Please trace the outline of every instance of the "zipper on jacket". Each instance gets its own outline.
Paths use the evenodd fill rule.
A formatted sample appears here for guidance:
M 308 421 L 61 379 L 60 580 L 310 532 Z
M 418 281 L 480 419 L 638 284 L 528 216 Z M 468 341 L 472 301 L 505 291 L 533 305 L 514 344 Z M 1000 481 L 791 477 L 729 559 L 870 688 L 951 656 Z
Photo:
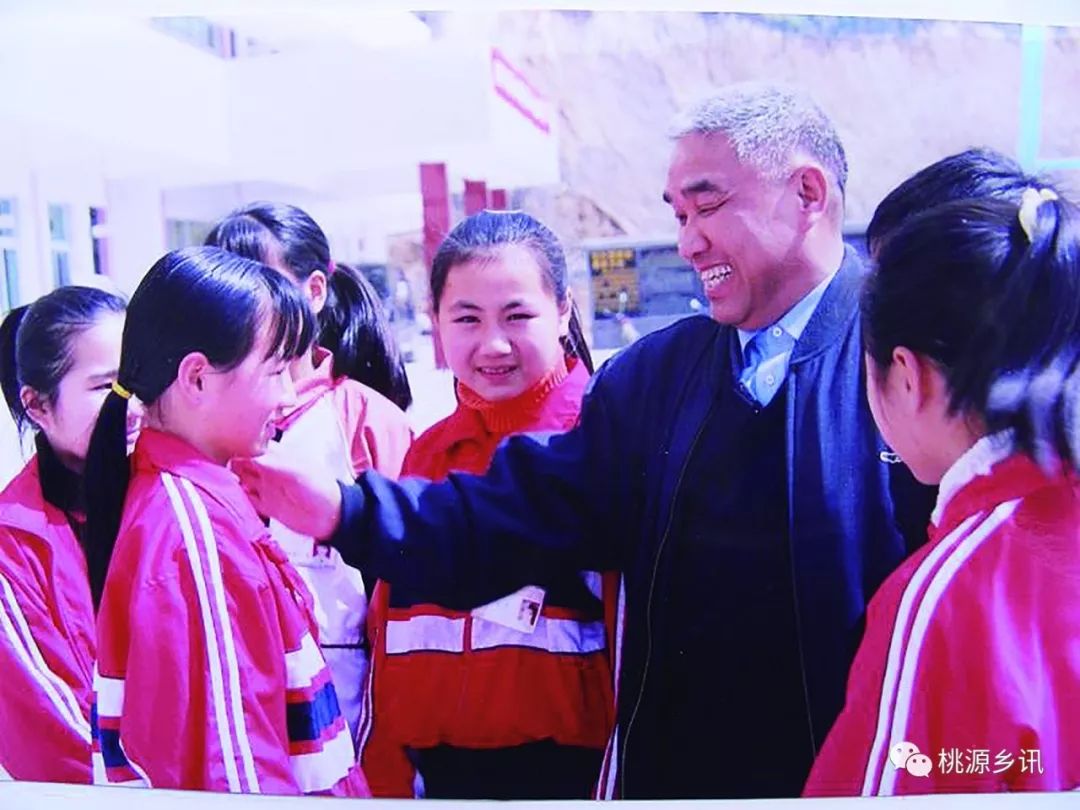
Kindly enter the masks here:
M 789 417 L 785 426 L 785 440 L 790 449 L 789 466 L 787 471 L 788 529 L 789 568 L 791 577 L 793 605 L 800 669 L 808 726 L 810 746 L 813 760 L 817 758 L 817 750 L 807 676 L 799 600 L 797 575 L 795 566 L 794 531 L 794 436 L 793 419 Z M 789 401 L 785 404 L 789 415 L 793 415 L 796 401 L 796 387 L 794 373 L 794 368 L 789 368 L 788 389 Z
M 686 473 L 697 445 L 715 410 L 716 402 L 714 398 L 689 447 L 675 485 L 664 532 L 661 538 L 654 561 L 646 608 L 646 650 L 644 667 L 637 697 L 623 737 L 623 746 L 617 778 L 618 796 L 622 798 L 626 775 L 626 763 L 633 726 L 643 700 L 651 658 L 653 642 L 652 608 L 659 565 L 663 551 L 673 526 L 679 494 Z

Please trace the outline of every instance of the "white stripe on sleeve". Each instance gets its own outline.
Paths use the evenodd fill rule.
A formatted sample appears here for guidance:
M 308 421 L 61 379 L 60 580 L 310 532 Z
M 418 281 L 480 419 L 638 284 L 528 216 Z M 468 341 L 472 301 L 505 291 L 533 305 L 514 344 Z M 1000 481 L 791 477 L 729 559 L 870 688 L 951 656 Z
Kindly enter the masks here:
M 207 666 L 211 687 L 211 700 L 221 745 L 229 792 L 240 792 L 241 788 L 231 727 L 226 711 L 223 674 L 220 648 L 215 625 L 213 609 L 204 575 L 201 556 L 196 541 L 191 521 L 172 475 L 162 472 L 161 477 L 180 528 L 196 589 L 204 633 L 208 659 Z
M 30 630 L 12 587 L 4 576 L 0 574 L 0 590 L 3 608 L 0 612 L 0 625 L 5 636 L 22 666 L 56 710 L 57 714 L 87 745 L 91 745 L 91 732 L 88 720 L 83 715 L 71 687 L 48 667 Z
M 229 689 L 229 703 L 238 744 L 250 793 L 260 792 L 258 779 L 243 710 L 239 669 L 234 636 L 225 598 L 225 591 L 219 554 L 211 523 L 203 501 L 191 483 L 185 479 L 180 479 L 181 486 L 188 497 L 195 511 L 213 585 L 212 589 L 216 604 L 223 637 Z

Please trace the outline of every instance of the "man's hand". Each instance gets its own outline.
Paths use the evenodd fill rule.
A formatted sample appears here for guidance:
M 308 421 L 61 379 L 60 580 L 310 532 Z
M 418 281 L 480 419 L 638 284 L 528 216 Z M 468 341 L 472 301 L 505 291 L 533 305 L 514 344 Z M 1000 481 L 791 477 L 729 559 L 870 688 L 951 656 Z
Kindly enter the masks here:
M 294 531 L 322 541 L 330 537 L 339 526 L 341 507 L 341 492 L 334 476 L 314 462 L 297 455 L 295 451 L 285 452 L 277 443 L 270 443 L 266 453 L 254 459 L 232 459 L 230 466 L 259 513 L 279 521 Z

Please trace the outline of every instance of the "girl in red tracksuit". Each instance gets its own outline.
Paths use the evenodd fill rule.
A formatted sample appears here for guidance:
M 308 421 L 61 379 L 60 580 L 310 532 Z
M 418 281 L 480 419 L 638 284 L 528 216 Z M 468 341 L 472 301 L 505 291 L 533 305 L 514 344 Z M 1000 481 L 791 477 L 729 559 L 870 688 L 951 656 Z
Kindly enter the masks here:
M 309 349 L 315 327 L 310 308 L 292 284 L 270 268 L 215 248 L 196 248 L 167 254 L 150 269 L 132 298 L 125 330 L 118 380 L 102 407 L 87 459 L 89 577 L 92 595 L 99 601 L 95 760 L 98 779 L 163 787 L 255 793 L 367 795 L 366 785 L 355 763 L 349 732 L 318 643 L 318 632 L 307 588 L 270 535 L 226 464 L 232 457 L 260 454 L 275 431 L 273 423 L 294 398 L 287 364 Z M 120 431 L 131 394 L 146 405 L 145 425 L 128 467 Z
M 277 425 L 282 449 L 317 456 L 342 482 L 352 482 L 363 470 L 372 469 L 392 478 L 398 477 L 413 434 L 403 411 L 411 402 L 411 393 L 402 361 L 376 293 L 362 275 L 331 260 L 328 239 L 311 217 L 295 206 L 257 202 L 234 211 L 214 227 L 206 242 L 270 266 L 297 285 L 317 312 L 319 331 L 316 344 L 290 367 L 298 397 Z M 320 644 L 332 674 L 341 707 L 355 737 L 367 664 L 365 629 L 368 593 L 361 572 L 345 564 L 337 550 L 315 544 L 312 538 L 297 534 L 275 520 L 270 523 L 271 536 L 279 543 L 311 592 L 320 631 Z
M 85 519 L 81 475 L 93 422 L 118 370 L 125 304 L 119 297 L 94 288 L 61 287 L 32 304 L 12 311 L 0 326 L 0 374 L 5 400 L 20 433 L 31 424 L 35 430 L 36 454 L 0 494 L 0 686 L 0 776 L 24 780 L 87 783 L 92 781 L 90 711 L 93 669 L 96 652 L 94 620 L 83 547 Z
M 1006 201 L 956 202 L 932 208 L 900 228 L 882 247 L 863 303 L 870 404 L 882 434 L 922 482 L 941 484 L 927 544 L 887 579 L 869 606 L 865 638 L 852 667 L 846 704 L 812 770 L 805 793 L 812 796 L 1076 789 L 1080 784 L 1080 390 L 1080 230 L 1076 209 L 1050 192 L 1029 189 L 1020 206 Z
M 428 798 L 588 798 L 599 775 L 602 752 L 613 722 L 612 670 L 605 607 L 613 602 L 615 582 L 593 571 L 534 584 L 471 612 L 433 603 L 429 596 L 378 583 L 369 620 L 373 657 L 359 739 L 361 760 L 376 796 L 412 797 L 417 770 Z M 403 472 L 439 480 L 454 472 L 483 473 L 502 438 L 524 431 L 569 429 L 576 421 L 592 365 L 567 290 L 566 263 L 556 238 L 546 227 L 522 212 L 484 212 L 468 217 L 447 236 L 432 263 L 432 295 L 439 337 L 457 381 L 458 409 L 415 441 Z

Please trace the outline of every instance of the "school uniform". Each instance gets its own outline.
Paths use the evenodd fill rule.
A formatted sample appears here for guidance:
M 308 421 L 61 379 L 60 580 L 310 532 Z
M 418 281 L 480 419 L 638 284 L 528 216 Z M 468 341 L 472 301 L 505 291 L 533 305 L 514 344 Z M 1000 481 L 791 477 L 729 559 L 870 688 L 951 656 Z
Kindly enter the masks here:
M 100 781 L 143 784 L 155 787 L 281 794 L 320 793 L 350 796 L 367 795 L 366 784 L 354 762 L 353 749 L 328 670 L 317 645 L 317 633 L 307 589 L 265 527 L 232 473 L 173 435 L 145 428 L 136 446 L 124 513 L 103 593 L 98 620 L 98 671 L 96 677 L 95 776 Z
M 411 797 L 418 769 L 428 798 L 588 798 L 598 776 L 603 749 L 615 718 L 610 651 L 611 609 L 618 578 L 584 571 L 533 584 L 472 612 L 453 605 L 433 604 L 429 594 L 378 582 L 369 621 L 373 656 L 359 738 L 361 760 L 376 796 Z M 456 412 L 419 437 L 409 455 L 403 473 L 439 480 L 455 472 L 483 473 L 502 438 L 528 430 L 566 431 L 575 423 L 588 375 L 583 365 L 574 360 L 570 369 L 561 366 L 532 389 L 509 401 L 489 403 L 460 383 Z
M 339 481 L 350 483 L 365 469 L 374 469 L 392 478 L 398 477 L 413 436 L 405 414 L 393 403 L 374 390 L 354 380 L 332 375 L 333 357 L 329 350 L 315 349 L 315 375 L 297 385 L 297 404 L 280 423 L 282 448 L 317 456 Z M 368 599 L 361 572 L 345 564 L 338 552 L 271 519 L 270 532 L 310 590 L 319 631 L 319 643 L 331 673 L 340 706 L 350 728 L 350 736 L 355 738 L 359 719 L 363 681 L 367 670 L 365 627 Z
M 76 512 L 78 478 L 63 468 L 42 436 L 38 439 L 39 452 L 0 494 L 0 765 L 0 778 L 80 783 L 92 782 L 90 709 L 95 648 L 94 612 L 88 583 L 86 559 L 74 529 L 82 526 L 82 515 Z M 57 485 L 46 488 L 42 479 L 51 479 Z M 51 501 L 43 492 L 51 488 Z
M 866 634 L 853 664 L 844 708 L 810 774 L 804 795 L 816 796 L 1077 789 L 1080 781 L 1080 484 L 1074 473 L 1046 476 L 1030 458 L 1015 451 L 1008 433 L 981 439 L 943 477 L 930 531 L 930 542 L 889 577 L 869 605 Z

